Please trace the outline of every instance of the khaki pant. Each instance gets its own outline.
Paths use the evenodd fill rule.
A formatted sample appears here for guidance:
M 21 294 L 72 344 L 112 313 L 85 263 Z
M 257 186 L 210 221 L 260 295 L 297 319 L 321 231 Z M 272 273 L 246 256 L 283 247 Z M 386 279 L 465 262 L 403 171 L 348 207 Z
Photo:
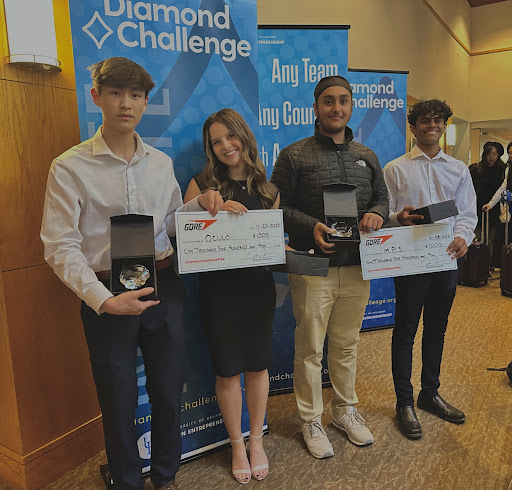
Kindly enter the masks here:
M 305 422 L 309 422 L 320 419 L 323 412 L 321 365 L 325 336 L 328 335 L 328 366 L 330 379 L 334 390 L 333 411 L 343 412 L 344 407 L 356 404 L 358 400 L 355 390 L 356 363 L 359 334 L 370 291 L 370 282 L 362 280 L 361 266 L 348 266 L 344 267 L 329 267 L 328 277 L 289 275 L 293 304 L 293 311 L 296 321 L 294 371 L 294 389 L 300 418 Z

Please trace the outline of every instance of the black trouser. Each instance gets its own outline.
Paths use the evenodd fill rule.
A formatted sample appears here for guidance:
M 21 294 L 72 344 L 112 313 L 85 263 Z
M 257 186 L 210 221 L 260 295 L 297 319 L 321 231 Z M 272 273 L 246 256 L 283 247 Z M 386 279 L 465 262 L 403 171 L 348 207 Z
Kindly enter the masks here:
M 180 419 L 184 353 L 183 305 L 185 296 L 183 285 L 171 267 L 158 272 L 158 293 L 161 304 L 149 308 L 139 316 L 118 316 L 105 313 L 99 316 L 82 302 L 81 314 L 99 401 L 102 412 L 107 458 L 115 489 L 141 489 L 145 486 L 141 474 L 141 462 L 137 445 L 137 434 L 134 422 L 138 398 L 136 366 L 136 353 L 138 344 L 143 354 L 147 382 L 146 387 L 152 408 L 151 424 L 152 428 L 151 445 L 151 479 L 156 488 L 173 481 L 179 466 L 181 453 L 181 439 L 179 431 Z
M 458 274 L 457 270 L 399 277 L 395 278 L 396 303 L 395 322 L 392 339 L 392 371 L 398 406 L 414 406 L 412 385 L 410 381 L 412 368 L 412 353 L 414 341 L 421 313 L 423 308 L 422 372 L 421 377 L 421 388 L 428 396 L 436 396 L 439 388 L 439 376 L 446 329 L 450 310 L 455 296 Z

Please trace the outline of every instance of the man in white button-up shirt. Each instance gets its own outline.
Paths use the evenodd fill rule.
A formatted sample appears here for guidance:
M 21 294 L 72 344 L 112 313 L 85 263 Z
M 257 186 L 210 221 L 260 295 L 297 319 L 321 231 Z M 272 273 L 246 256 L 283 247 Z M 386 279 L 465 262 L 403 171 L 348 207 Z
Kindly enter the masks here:
M 416 146 L 408 153 L 387 164 L 384 169 L 384 177 L 389 191 L 390 209 L 390 226 L 413 225 L 412 219 L 422 219 L 420 215 L 410 214 L 411 210 L 431 204 L 453 199 L 459 212 L 458 216 L 450 218 L 454 231 L 454 239 L 446 251 L 455 260 L 464 256 L 474 236 L 473 231 L 477 225 L 476 197 L 470 174 L 466 164 L 447 155 L 440 148 L 439 141 L 446 129 L 446 124 L 453 111 L 443 102 L 437 99 L 420 102 L 414 105 L 408 117 L 411 131 L 416 138 Z M 465 421 L 465 414 L 451 405 L 438 395 L 440 367 L 448 318 L 456 290 L 458 274 L 457 269 L 427 274 L 414 275 L 395 278 L 396 302 L 395 325 L 392 340 L 392 369 L 397 401 L 396 409 L 399 429 L 406 436 L 412 439 L 419 439 L 422 435 L 422 430 L 414 409 L 413 388 L 411 384 L 412 354 L 414 340 L 422 310 L 423 314 L 423 325 L 421 390 L 418 396 L 418 407 L 433 413 L 442 419 L 461 424 Z
M 45 248 L 45 259 L 60 279 L 82 299 L 81 315 L 102 414 L 107 455 L 114 489 L 140 489 L 144 486 L 137 443 L 137 434 L 133 422 L 137 405 L 136 349 L 138 344 L 143 354 L 147 379 L 146 387 L 152 407 L 151 479 L 156 489 L 175 488 L 174 479 L 181 457 L 181 440 L 179 432 L 181 396 L 183 384 L 183 311 L 184 289 L 171 264 L 170 256 L 174 251 L 169 239 L 175 232 L 174 214 L 178 210 L 207 210 L 214 216 L 224 205 L 219 192 L 208 191 L 183 206 L 181 191 L 174 175 L 172 161 L 167 155 L 143 143 L 135 129 L 147 107 L 149 91 L 155 86 L 151 77 L 142 67 L 125 58 L 116 57 L 99 62 L 91 67 L 93 83 L 91 93 L 94 103 L 102 110 L 103 124 L 92 138 L 72 148 L 55 159 L 49 173 L 41 233 Z M 114 295 L 108 290 L 110 262 L 110 217 L 124 214 L 140 214 L 153 216 L 159 301 L 140 301 L 142 297 L 154 292 L 152 287 Z

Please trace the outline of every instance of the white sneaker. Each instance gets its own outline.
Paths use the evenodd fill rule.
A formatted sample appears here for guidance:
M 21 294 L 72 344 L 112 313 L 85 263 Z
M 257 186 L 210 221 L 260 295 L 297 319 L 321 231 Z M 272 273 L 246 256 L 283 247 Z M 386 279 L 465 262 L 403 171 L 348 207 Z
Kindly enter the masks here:
M 332 424 L 339 429 L 347 433 L 349 440 L 354 444 L 360 446 L 364 446 L 372 444 L 374 441 L 372 434 L 365 425 L 365 421 L 361 414 L 357 410 L 355 406 L 349 406 L 347 413 L 343 414 L 340 418 L 336 418 L 333 411 Z
M 320 421 L 314 421 L 309 423 L 304 423 L 302 429 L 304 440 L 311 454 L 318 459 L 322 459 L 334 456 L 333 448 Z

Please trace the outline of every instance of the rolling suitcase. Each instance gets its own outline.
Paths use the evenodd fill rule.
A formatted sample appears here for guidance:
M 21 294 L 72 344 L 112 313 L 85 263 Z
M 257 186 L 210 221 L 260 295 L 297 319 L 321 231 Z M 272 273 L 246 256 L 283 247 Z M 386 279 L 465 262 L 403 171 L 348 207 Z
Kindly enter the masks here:
M 505 245 L 502 246 L 501 255 L 500 283 L 501 291 L 502 295 L 512 297 L 512 244 L 509 243 L 508 238 L 508 233 L 509 223 L 505 223 Z M 511 213 L 508 205 L 507 207 L 507 213 Z
M 474 287 L 480 287 L 488 283 L 490 261 L 489 238 L 489 212 L 482 212 L 482 241 L 474 240 L 463 259 L 459 272 L 459 284 Z

